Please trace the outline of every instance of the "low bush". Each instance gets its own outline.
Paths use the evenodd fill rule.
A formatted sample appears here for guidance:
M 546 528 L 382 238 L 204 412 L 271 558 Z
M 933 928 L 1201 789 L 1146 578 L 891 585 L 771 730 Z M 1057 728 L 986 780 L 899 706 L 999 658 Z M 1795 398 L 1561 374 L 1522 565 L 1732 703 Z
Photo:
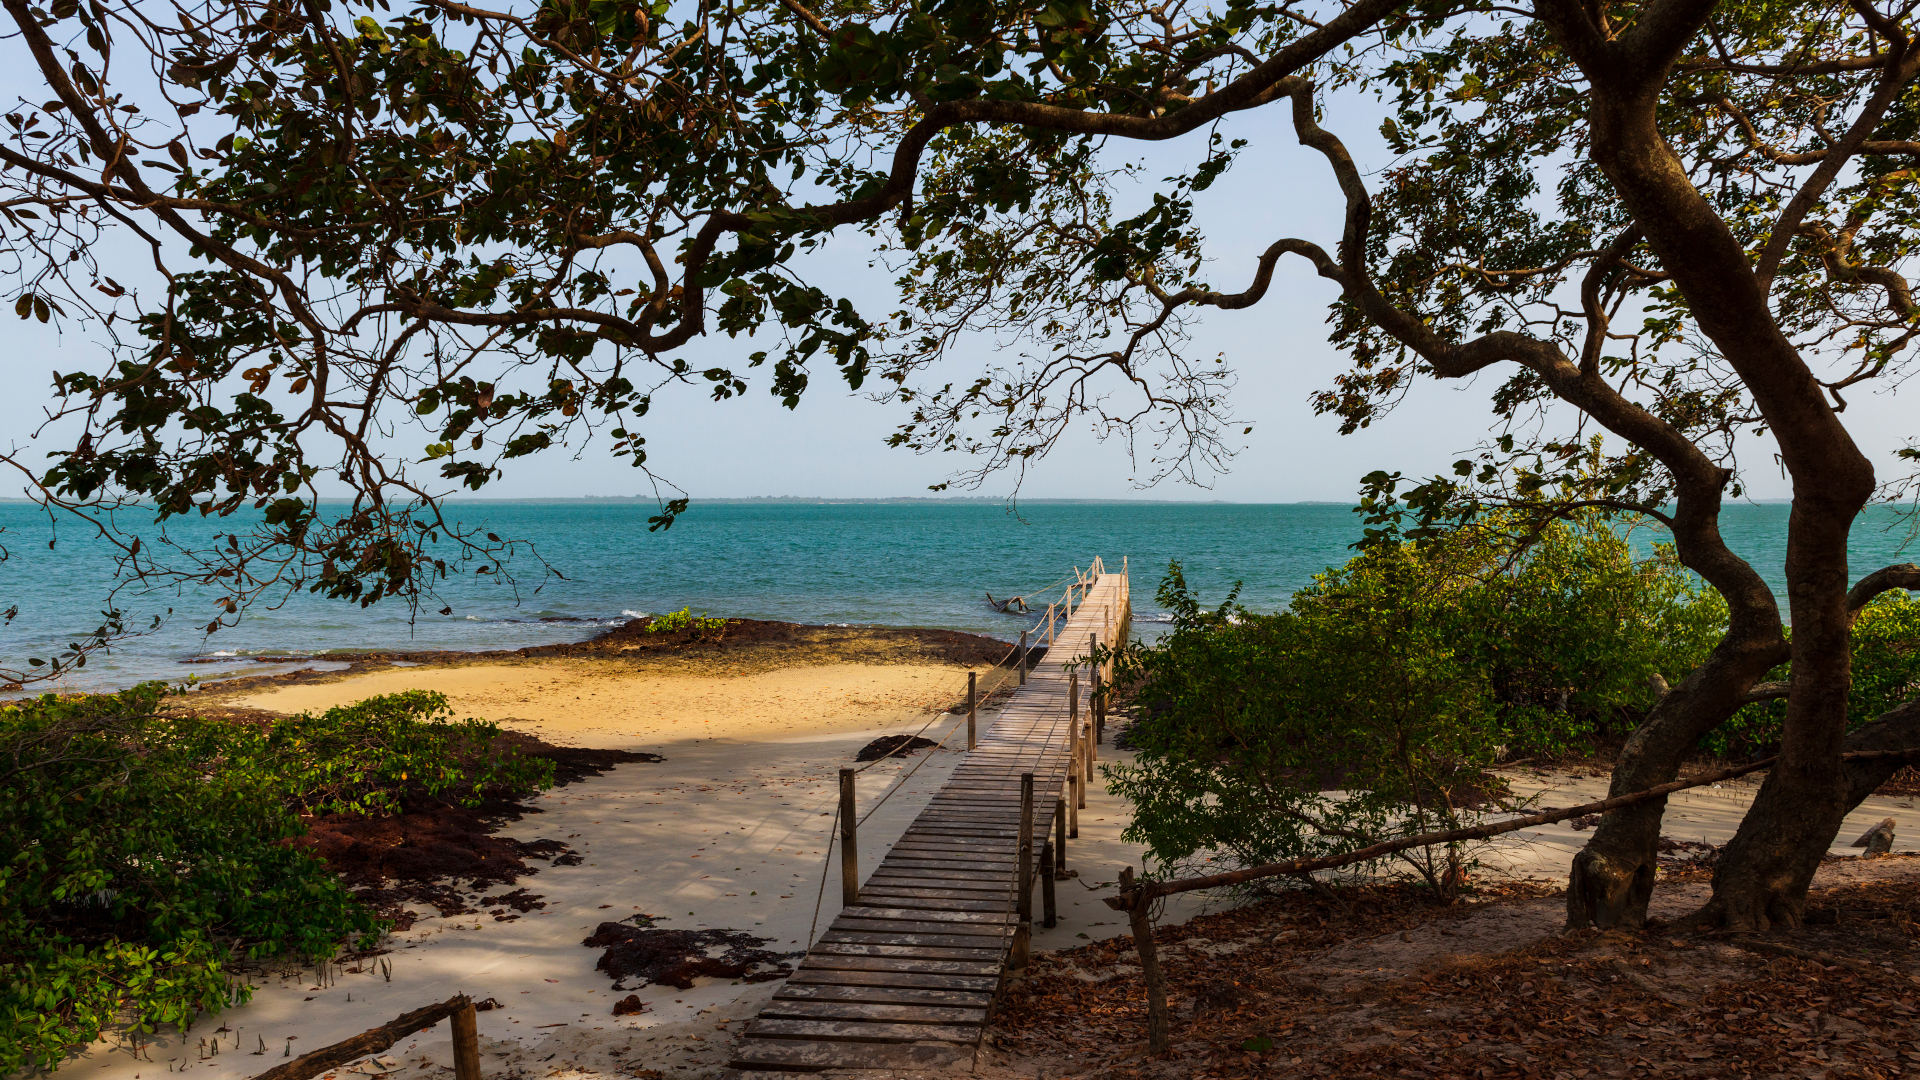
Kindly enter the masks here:
M 657 616 L 650 620 L 646 628 L 648 633 L 670 633 L 691 631 L 696 637 L 718 635 L 727 625 L 727 619 L 691 615 L 690 608 L 684 608 L 679 611 Z
M 1881 594 L 1861 611 L 1852 629 L 1852 684 L 1849 694 L 1849 730 L 1870 723 L 1886 710 L 1920 695 L 1920 601 L 1905 591 L 1897 590 Z M 1755 759 L 1777 753 L 1786 710 L 1784 699 L 1744 707 L 1702 741 L 1703 748 L 1718 756 L 1734 759 Z M 1791 665 L 1782 665 L 1768 674 L 1769 681 L 1785 681 L 1790 677 Z
M 1488 768 L 1502 758 L 1583 747 L 1602 732 L 1628 730 L 1653 700 L 1650 675 L 1679 679 L 1705 655 L 1725 617 L 1719 597 L 1698 587 L 1666 551 L 1640 561 L 1610 521 L 1596 517 L 1556 525 L 1517 545 L 1494 531 L 1463 532 L 1429 545 L 1376 548 L 1317 578 L 1280 614 L 1255 614 L 1228 600 L 1208 610 L 1191 595 L 1176 562 L 1158 596 L 1174 615 L 1173 631 L 1158 643 L 1125 647 L 1117 658 L 1116 680 L 1134 688 L 1137 716 L 1128 737 L 1139 750 L 1134 765 L 1109 769 L 1112 786 L 1136 805 L 1127 836 L 1168 867 L 1199 855 L 1236 864 L 1257 864 L 1342 851 L 1387 837 L 1454 827 L 1501 792 Z M 1398 857 L 1432 887 L 1447 893 L 1460 882 L 1460 851 L 1416 850 Z
M 389 813 L 411 798 L 437 797 L 472 803 L 490 786 L 522 790 L 550 783 L 552 765 L 492 750 L 497 728 L 473 721 L 449 723 L 439 695 L 404 693 L 261 727 L 168 714 L 159 683 L 116 694 L 65 698 L 48 695 L 0 708 L 0 1073 L 57 1068 L 73 1048 L 122 1023 L 150 1033 L 161 1024 L 188 1026 L 200 1015 L 245 1000 L 251 990 L 234 971 L 238 960 L 292 954 L 309 960 L 332 955 L 341 943 L 370 945 L 383 927 L 321 862 L 287 844 L 306 830 L 300 815 L 315 812 Z

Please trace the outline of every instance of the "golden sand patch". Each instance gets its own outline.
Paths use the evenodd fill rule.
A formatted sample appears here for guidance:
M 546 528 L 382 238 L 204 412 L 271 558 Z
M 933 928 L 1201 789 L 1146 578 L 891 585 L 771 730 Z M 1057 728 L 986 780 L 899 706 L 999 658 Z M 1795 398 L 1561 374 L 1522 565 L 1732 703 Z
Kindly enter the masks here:
M 391 667 L 333 681 L 293 684 L 231 698 L 229 704 L 284 713 L 318 711 L 377 695 L 417 688 L 445 693 L 455 714 L 491 720 L 556 741 L 614 747 L 696 738 L 759 739 L 872 728 L 949 708 L 965 698 L 967 669 L 960 666 L 843 664 L 786 668 L 731 677 L 628 668 L 585 659 L 440 667 Z

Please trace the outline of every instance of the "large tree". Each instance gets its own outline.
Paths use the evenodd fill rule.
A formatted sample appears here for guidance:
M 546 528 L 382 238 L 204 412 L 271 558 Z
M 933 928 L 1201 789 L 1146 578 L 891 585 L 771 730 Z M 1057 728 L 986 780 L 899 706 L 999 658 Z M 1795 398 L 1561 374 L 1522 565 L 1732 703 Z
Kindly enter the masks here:
M 1350 429 L 1379 420 L 1413 380 L 1499 372 L 1494 438 L 1444 480 L 1369 477 L 1366 504 L 1382 537 L 1419 535 L 1498 503 L 1547 517 L 1590 505 L 1647 513 L 1670 525 L 1680 559 L 1726 596 L 1731 623 L 1708 661 L 1668 691 L 1621 755 L 1616 792 L 1670 780 L 1696 741 L 1748 700 L 1788 696 L 1781 760 L 1718 869 L 1710 917 L 1736 928 L 1795 922 L 1811 874 L 1846 811 L 1879 780 L 1842 762 L 1842 745 L 1920 746 L 1920 707 L 1908 705 L 1847 736 L 1848 626 L 1871 595 L 1920 583 L 1912 565 L 1850 577 L 1846 539 L 1860 509 L 1887 489 L 1842 422 L 1847 392 L 1905 374 L 1918 322 L 1905 274 L 1917 218 L 1911 161 L 1920 151 L 1911 10 L 1867 1 L 1787 3 L 1368 0 L 1293 3 L 1052 0 L 892 2 L 548 0 L 496 10 L 458 1 L 325 0 L 3 0 L 15 26 L 6 57 L 45 79 L 47 103 L 18 109 L 0 155 L 12 288 L 22 317 L 87 319 L 118 352 L 110 369 L 55 377 L 69 416 L 85 430 L 49 469 L 10 457 L 54 504 L 150 499 L 166 514 L 264 512 L 196 562 L 159 564 L 126 542 L 136 572 L 176 571 L 231 590 L 234 606 L 268 589 L 311 588 L 344 597 L 408 596 L 450 567 L 435 540 L 490 561 L 503 541 L 454 533 L 435 511 L 434 484 L 485 485 L 502 465 L 595 429 L 641 464 L 643 416 L 670 383 L 704 383 L 719 398 L 745 392 L 751 367 L 790 405 L 827 358 L 854 390 L 872 381 L 907 410 L 896 443 L 976 454 L 963 479 L 1030 461 L 1078 417 L 1151 443 L 1157 471 L 1202 468 L 1225 447 L 1222 369 L 1185 356 L 1183 327 L 1202 309 L 1257 306 L 1281 257 L 1305 258 L 1324 280 L 1350 368 L 1317 402 Z M 1288 129 L 1319 161 L 1273 189 L 1328 183 L 1345 199 L 1337 245 L 1276 237 L 1236 292 L 1212 287 L 1194 207 L 1250 135 Z M 1735 435 L 1770 434 L 1793 485 L 1786 606 L 1719 535 L 1721 500 L 1739 491 Z M 1611 813 L 1575 862 L 1570 919 L 1635 922 L 1645 917 L 1661 807 Z M 835 229 L 865 230 L 900 270 L 901 310 L 865 315 L 809 277 L 809 254 Z M 1395 159 L 1373 186 L 1318 110 L 1330 93 L 1378 95 Z M 1130 217 L 1116 214 L 1116 148 L 1189 136 L 1194 160 Z M 99 263 L 109 230 L 150 247 L 157 286 L 133 297 Z M 424 480 L 382 457 L 376 435 L 404 416 L 427 426 Z M 1019 362 L 945 382 L 948 354 L 983 333 L 1016 350 Z M 696 367 L 688 344 L 716 330 L 772 343 L 731 365 Z M 354 488 L 353 511 L 322 517 L 312 484 L 323 471 Z M 1790 661 L 1787 685 L 1761 681 Z

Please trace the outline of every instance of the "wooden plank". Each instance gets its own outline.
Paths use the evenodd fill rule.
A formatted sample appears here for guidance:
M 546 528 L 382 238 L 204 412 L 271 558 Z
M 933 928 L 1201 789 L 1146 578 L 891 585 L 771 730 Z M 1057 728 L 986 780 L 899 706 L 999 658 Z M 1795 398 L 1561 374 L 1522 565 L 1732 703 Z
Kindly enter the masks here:
M 927 852 L 940 853 L 939 858 L 950 852 L 956 857 L 971 858 L 977 860 L 995 861 L 1012 856 L 1017 852 L 1017 840 L 971 843 L 960 841 L 938 841 L 915 837 L 903 839 L 892 846 L 892 850 L 906 852 Z
M 929 881 L 940 881 L 942 885 L 926 887 L 947 887 L 976 890 L 995 887 L 1011 880 L 1012 871 L 1008 870 L 1001 874 L 985 873 L 971 869 L 966 869 L 944 860 L 910 860 L 905 855 L 883 857 L 881 865 L 874 870 L 875 875 L 899 878 L 916 878 Z M 908 865 L 917 861 L 929 861 L 937 863 L 931 867 Z M 955 860 L 962 863 L 976 860 Z
M 986 925 L 1007 926 L 1010 932 L 1011 925 L 1019 921 L 1013 913 L 963 912 L 952 912 L 933 914 L 924 911 L 871 905 L 858 905 L 842 909 L 842 918 L 855 919 L 883 919 L 900 918 Z
M 916 1070 L 941 1069 L 972 1060 L 974 1049 L 948 1043 L 898 1044 L 842 1043 L 789 1039 L 744 1039 L 730 1064 L 734 1068 L 748 1070 L 778 1069 L 815 1072 L 838 1068 Z
M 975 949 L 1001 949 L 993 939 L 970 935 L 901 933 L 861 931 L 830 930 L 820 936 L 822 942 L 854 944 L 864 944 Z
M 899 878 L 875 875 L 862 889 L 862 896 L 910 897 L 920 899 L 948 899 L 978 901 L 987 900 L 1007 894 L 1010 882 L 1000 884 L 984 883 L 980 889 L 946 888 L 941 879 Z
M 822 1001 L 977 1008 L 984 1010 L 991 1006 L 993 995 L 987 992 L 917 988 L 814 984 L 782 985 L 774 998 L 779 1001 Z
M 796 985 L 813 984 L 955 990 L 990 992 L 998 988 L 998 977 L 925 973 L 824 969 L 799 969 L 787 982 Z
M 815 945 L 808 955 L 825 955 L 898 957 L 985 962 L 997 962 L 1004 958 L 1004 950 L 990 947 L 940 947 L 823 941 Z
M 950 836 L 976 838 L 1008 838 L 1017 840 L 1019 835 L 1018 824 L 1011 827 L 984 823 L 929 823 L 922 819 L 913 823 L 902 835 L 909 836 L 920 834 L 932 836 Z
M 926 974 L 998 976 L 1004 960 L 977 961 L 940 960 L 893 956 L 853 956 L 811 952 L 801 962 L 800 971 L 819 970 L 917 973 Z
M 914 1024 L 984 1024 L 988 1013 L 986 1008 L 972 1008 L 821 1001 L 785 1000 L 775 999 L 759 1015 L 763 1018 L 864 1020 Z
M 1013 878 L 1015 864 L 1006 862 L 989 862 L 976 859 L 966 859 L 944 860 L 936 858 L 925 858 L 918 855 L 905 854 L 897 856 L 887 856 L 881 866 L 891 869 L 951 870 L 987 874 L 1004 874 L 1008 882 Z
M 844 1042 L 909 1043 L 932 1041 L 956 1043 L 970 1047 L 978 1041 L 981 1029 L 977 1026 L 955 1025 L 907 1024 L 857 1020 L 809 1019 L 769 1019 L 753 1020 L 744 1033 L 748 1039 L 787 1039 Z
M 984 937 L 1010 938 L 1014 932 L 1014 927 L 992 927 L 974 924 L 898 919 L 870 919 L 844 918 L 836 920 L 830 927 L 837 930 L 911 934 L 963 934 Z
M 1003 899 L 957 899 L 938 897 L 921 897 L 894 891 L 877 890 L 870 893 L 863 888 L 862 899 L 878 903 L 886 903 L 893 907 L 926 912 L 993 912 L 1010 913 L 1015 910 L 1011 901 Z

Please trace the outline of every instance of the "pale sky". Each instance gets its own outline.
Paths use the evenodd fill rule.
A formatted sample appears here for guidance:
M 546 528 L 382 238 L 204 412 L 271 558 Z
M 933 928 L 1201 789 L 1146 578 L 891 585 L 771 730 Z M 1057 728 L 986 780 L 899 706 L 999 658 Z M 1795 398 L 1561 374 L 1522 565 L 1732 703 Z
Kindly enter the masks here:
M 1232 404 L 1237 418 L 1255 427 L 1229 471 L 1206 489 L 1170 482 L 1144 493 L 1135 489 L 1124 448 L 1081 434 L 1029 471 L 1022 497 L 1202 499 L 1263 502 L 1352 499 L 1361 475 L 1378 468 L 1421 477 L 1443 471 L 1484 436 L 1490 419 L 1485 398 L 1504 377 L 1499 371 L 1465 383 L 1421 382 L 1394 415 L 1365 432 L 1342 438 L 1333 419 L 1313 416 L 1308 395 L 1329 385 L 1342 360 L 1325 341 L 1326 306 L 1335 292 L 1299 259 L 1283 259 L 1267 299 L 1253 310 L 1205 312 L 1191 347 L 1197 356 L 1221 352 L 1239 377 Z M 712 403 L 698 386 L 661 396 L 644 426 L 653 469 L 698 499 L 776 495 L 877 497 L 925 495 L 955 467 L 950 457 L 921 457 L 883 445 L 902 413 L 849 395 L 827 367 L 814 373 L 812 388 L 794 413 L 766 394 L 764 378 L 744 399 Z M 1229 133 L 1253 141 L 1236 166 L 1202 197 L 1197 220 L 1209 235 L 1215 287 L 1244 289 L 1257 253 L 1282 235 L 1303 236 L 1333 248 L 1340 223 L 1335 185 L 1318 156 L 1295 145 L 1284 110 L 1269 108 Z M 60 336 L 36 322 L 12 322 L 0 348 L 14 392 L 0 400 L 0 423 L 10 441 L 22 442 L 47 400 L 48 371 L 98 367 L 104 353 L 79 329 Z M 645 493 L 645 477 L 607 454 L 602 443 L 574 462 L 564 450 L 507 463 L 507 476 L 483 492 L 492 497 L 539 497 Z M 1892 454 L 1915 428 L 1896 395 L 1857 393 L 1845 418 L 1884 476 L 1896 471 Z M 851 295 L 870 318 L 891 310 L 887 274 L 868 271 L 856 236 L 800 270 Z M 1335 102 L 1327 121 L 1373 169 L 1385 163 L 1371 109 L 1346 112 Z M 1755 440 L 1743 452 L 1751 498 L 1782 498 L 1791 494 L 1772 462 L 1772 448 Z M 684 353 L 696 369 L 719 363 L 741 366 L 755 345 L 718 336 L 697 342 Z M 1133 153 L 1152 155 L 1143 175 L 1156 179 L 1201 149 L 1200 135 Z M 108 272 L 124 283 L 141 275 L 145 253 L 130 247 Z M 0 87 L 28 96 L 38 88 L 18 84 L 19 66 Z M 1004 496 L 1011 485 L 992 481 L 980 493 Z M 9 481 L 0 496 L 19 493 Z

